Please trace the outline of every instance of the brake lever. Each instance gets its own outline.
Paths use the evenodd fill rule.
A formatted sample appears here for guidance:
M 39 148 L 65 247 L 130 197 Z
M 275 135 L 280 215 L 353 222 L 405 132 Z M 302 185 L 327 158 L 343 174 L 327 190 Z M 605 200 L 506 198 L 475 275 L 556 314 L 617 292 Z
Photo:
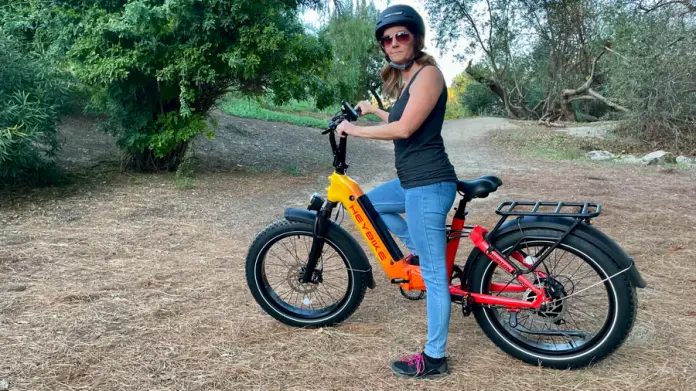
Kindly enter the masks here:
M 323 135 L 325 135 L 336 129 L 337 123 L 335 122 L 339 116 L 335 116 L 329 123 L 329 128 L 321 133 Z
M 330 122 L 329 123 L 329 129 L 325 130 L 320 134 L 325 135 L 335 130 L 338 125 L 345 120 L 346 120 L 346 118 L 345 114 L 339 114 L 335 116 L 334 116 Z M 357 112 L 359 116 L 360 112 L 360 110 L 358 107 Z M 340 137 L 346 137 L 346 135 L 344 135 Z

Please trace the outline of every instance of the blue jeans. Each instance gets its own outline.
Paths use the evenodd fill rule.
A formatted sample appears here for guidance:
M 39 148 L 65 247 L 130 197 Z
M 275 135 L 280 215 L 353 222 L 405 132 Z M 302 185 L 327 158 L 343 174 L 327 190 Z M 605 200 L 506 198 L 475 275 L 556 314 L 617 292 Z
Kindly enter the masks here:
M 419 256 L 421 270 L 427 293 L 426 298 L 428 332 L 424 352 L 432 358 L 440 358 L 445 356 L 451 306 L 451 302 L 446 264 L 446 221 L 447 215 L 453 204 L 456 194 L 456 184 L 452 182 L 444 182 L 408 189 L 403 189 L 398 178 L 381 185 L 367 193 L 369 199 L 391 232 L 396 235 L 413 254 Z M 407 221 L 402 218 L 401 213 L 405 213 Z

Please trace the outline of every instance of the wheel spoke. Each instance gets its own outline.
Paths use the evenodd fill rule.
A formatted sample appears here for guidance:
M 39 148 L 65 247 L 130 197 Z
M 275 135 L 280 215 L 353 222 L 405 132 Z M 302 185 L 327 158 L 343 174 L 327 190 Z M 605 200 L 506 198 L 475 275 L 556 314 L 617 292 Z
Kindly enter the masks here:
M 287 278 L 283 277 L 278 277 L 277 279 L 272 282 L 270 282 L 270 279 L 267 279 L 268 283 L 271 287 L 278 285 L 280 285 L 284 282 L 287 282 Z
M 295 255 L 295 259 L 299 261 L 300 258 L 299 257 L 297 254 L 297 252 L 295 242 L 294 240 L 291 240 L 293 250 Z
M 343 300 L 348 292 L 353 277 L 349 270 L 347 261 L 339 250 L 331 242 L 327 241 L 324 247 L 315 273 L 321 273 L 323 282 L 302 284 L 296 279 L 300 277 L 301 267 L 305 267 L 307 254 L 311 251 L 312 236 L 311 232 L 299 233 L 294 232 L 286 236 L 282 236 L 269 246 L 262 264 L 262 272 L 265 289 L 269 292 L 277 307 L 303 317 L 315 317 L 324 316 Z M 313 274 L 313 279 L 318 276 Z
M 577 286 L 579 282 L 584 280 L 587 278 L 595 276 L 596 277 L 601 280 L 600 276 L 597 274 L 595 270 L 590 270 L 590 271 L 584 274 L 582 278 L 575 280 L 573 280 L 574 285 L 576 285 Z
M 563 268 L 556 273 L 554 272 L 555 275 L 559 275 L 572 263 L 572 259 L 570 259 Z M 557 263 L 560 263 L 560 259 L 559 262 Z
M 598 318 L 594 315 L 586 312 L 574 306 L 569 303 L 567 303 L 568 306 L 590 317 L 594 319 L 596 319 Z
M 271 249 L 267 252 L 273 255 L 278 259 L 286 266 L 289 268 L 293 267 L 292 266 L 286 262 L 284 258 L 279 256 Z M 265 260 L 264 261 L 265 263 Z
M 515 339 L 522 345 L 528 345 L 537 350 L 557 353 L 574 351 L 595 340 L 606 323 L 610 309 L 605 285 L 600 284 L 568 299 L 563 298 L 601 281 L 601 277 L 592 260 L 585 255 L 568 248 L 566 244 L 561 244 L 546 256 L 538 270 L 546 270 L 547 277 L 540 280 L 545 285 L 552 284 L 563 287 L 558 297 L 558 305 L 543 312 L 529 310 L 520 315 L 517 321 L 518 328 L 509 327 L 509 313 L 504 309 L 487 309 L 495 311 L 495 320 Z M 550 241 L 545 239 L 533 240 L 524 239 L 516 248 L 508 248 L 505 253 L 510 254 L 516 250 L 525 256 L 533 256 L 535 259 L 548 250 Z M 509 275 L 496 265 L 488 271 L 488 290 L 491 283 L 510 284 Z M 528 290 L 524 292 L 509 292 L 511 297 L 532 301 L 535 295 Z M 563 334 L 571 331 L 581 331 L 585 333 L 585 337 L 572 336 Z M 559 334 L 538 334 L 525 332 L 524 329 L 536 332 L 551 332 Z M 504 292 L 488 292 L 488 294 L 500 295 Z
M 307 237 L 305 236 L 303 240 L 307 254 L 309 255 L 311 247 L 311 245 L 310 247 L 311 241 L 309 245 L 307 242 Z
M 555 273 L 555 269 L 558 265 L 563 259 L 563 257 L 568 253 L 565 251 L 564 250 L 560 258 L 557 258 L 557 261 L 553 271 L 552 271 L 554 275 L 557 275 L 561 272 Z
M 326 294 L 335 302 L 333 303 L 337 303 L 339 300 L 336 299 L 329 291 L 327 287 L 323 287 Z
M 282 241 L 280 242 L 279 242 L 283 248 L 284 249 L 291 255 L 289 256 L 295 256 L 295 260 L 299 263 L 299 260 L 287 246 Z

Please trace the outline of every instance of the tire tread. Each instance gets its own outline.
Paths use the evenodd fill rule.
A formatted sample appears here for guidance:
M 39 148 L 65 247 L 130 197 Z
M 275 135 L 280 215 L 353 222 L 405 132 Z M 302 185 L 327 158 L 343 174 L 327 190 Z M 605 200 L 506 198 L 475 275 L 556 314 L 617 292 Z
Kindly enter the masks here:
M 291 230 L 306 230 L 311 233 L 312 227 L 306 223 L 281 219 L 270 224 L 263 230 L 257 234 L 251 244 L 247 255 L 245 268 L 247 284 L 255 300 L 263 309 L 267 313 L 277 320 L 289 326 L 310 328 L 330 326 L 340 324 L 353 314 L 363 301 L 367 287 L 367 279 L 365 273 L 353 272 L 354 281 L 353 292 L 354 297 L 339 313 L 322 321 L 312 322 L 299 322 L 288 317 L 278 311 L 267 303 L 255 282 L 255 275 L 256 259 L 267 242 L 278 235 Z M 333 235 L 329 232 L 332 242 L 345 254 L 351 269 L 357 269 L 351 263 L 351 256 L 354 249 L 338 235 Z

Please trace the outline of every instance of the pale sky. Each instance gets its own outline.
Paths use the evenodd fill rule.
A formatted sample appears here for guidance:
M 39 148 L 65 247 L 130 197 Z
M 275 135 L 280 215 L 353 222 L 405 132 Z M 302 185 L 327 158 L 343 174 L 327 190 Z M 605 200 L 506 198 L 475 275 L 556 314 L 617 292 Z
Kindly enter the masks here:
M 443 54 L 437 49 L 436 44 L 433 38 L 437 36 L 435 32 L 430 28 L 429 17 L 420 1 L 410 0 L 397 0 L 395 1 L 389 1 L 389 5 L 402 4 L 406 4 L 411 6 L 418 11 L 424 19 L 426 27 L 426 52 L 434 56 L 440 67 L 446 80 L 447 85 L 450 86 L 453 78 L 464 70 L 466 63 L 456 61 L 454 57 L 455 53 L 451 48 L 449 52 Z M 316 26 L 320 18 L 315 11 L 309 11 L 302 14 L 302 18 L 305 23 Z M 375 6 L 380 10 L 386 9 L 388 1 L 380 0 L 374 0 Z M 458 46 L 463 47 L 467 42 L 460 42 Z

